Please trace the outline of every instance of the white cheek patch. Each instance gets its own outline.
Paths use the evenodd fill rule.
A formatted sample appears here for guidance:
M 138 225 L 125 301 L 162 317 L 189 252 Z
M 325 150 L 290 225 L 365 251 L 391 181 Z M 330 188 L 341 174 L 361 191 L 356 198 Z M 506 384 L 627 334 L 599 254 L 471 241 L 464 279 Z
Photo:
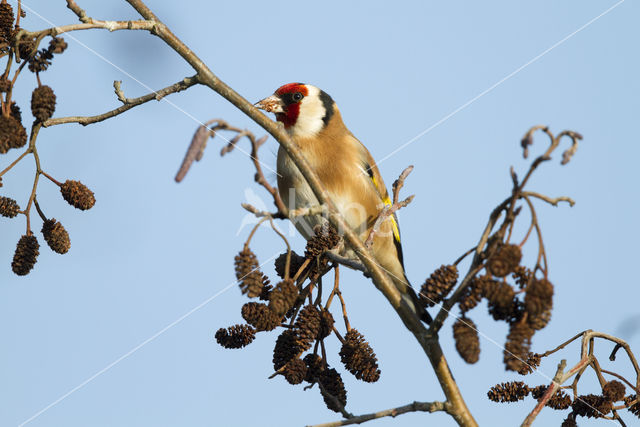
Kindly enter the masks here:
M 320 90 L 317 88 L 310 85 L 307 85 L 309 93 L 300 103 L 300 111 L 295 125 L 290 128 L 291 134 L 296 137 L 312 137 L 322 130 L 324 123 L 323 119 L 326 113 L 326 111 L 322 101 L 320 98 Z

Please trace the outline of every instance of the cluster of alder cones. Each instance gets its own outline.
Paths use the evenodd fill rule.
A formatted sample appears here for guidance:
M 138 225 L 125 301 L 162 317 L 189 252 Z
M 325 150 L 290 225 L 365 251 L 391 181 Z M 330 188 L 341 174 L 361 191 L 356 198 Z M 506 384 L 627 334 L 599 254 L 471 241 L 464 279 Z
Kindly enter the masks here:
M 248 302 L 241 307 L 241 314 L 246 323 L 219 329 L 215 335 L 217 342 L 227 348 L 241 348 L 251 343 L 258 332 L 271 331 L 281 327 L 282 331 L 276 340 L 273 355 L 274 376 L 281 375 L 293 386 L 307 381 L 310 387 L 317 384 L 328 408 L 337 412 L 343 411 L 347 401 L 347 393 L 340 373 L 328 364 L 323 340 L 333 334 L 341 341 L 339 355 L 344 367 L 358 379 L 367 382 L 376 382 L 380 376 L 376 355 L 362 334 L 349 326 L 343 338 L 334 326 L 334 317 L 328 309 L 334 292 L 323 307 L 320 297 L 314 300 L 313 289 L 322 285 L 318 279 L 332 268 L 323 253 L 337 245 L 340 239 L 333 229 L 316 227 L 316 236 L 308 241 L 304 257 L 293 252 L 282 254 L 276 261 L 276 271 L 282 280 L 272 286 L 269 279 L 260 269 L 257 258 L 246 243 L 235 259 L 236 274 L 242 293 L 258 301 Z
M 602 418 L 611 414 L 612 409 L 624 408 L 640 419 L 640 403 L 636 394 L 625 395 L 627 390 L 621 381 L 613 380 L 602 385 L 602 393 L 598 395 L 592 394 L 578 395 L 573 399 L 562 390 L 558 390 L 547 402 L 545 406 L 558 410 L 572 409 L 560 427 L 577 427 L 576 421 L 577 417 L 596 418 Z M 487 394 L 489 399 L 495 402 L 502 403 L 516 402 L 522 400 L 529 395 L 537 400 L 541 399 L 549 386 L 543 385 L 531 387 L 520 381 L 513 381 L 494 385 Z M 539 361 L 540 355 L 533 355 Z M 616 406 L 616 402 L 622 403 Z
M 27 61 L 29 70 L 38 76 L 38 86 L 33 90 L 31 100 L 31 111 L 35 120 L 34 125 L 40 124 L 50 119 L 55 111 L 56 97 L 51 87 L 41 84 L 39 74 L 49 67 L 54 56 L 65 51 L 67 44 L 62 38 L 52 37 L 47 48 L 37 50 L 35 39 L 17 38 L 21 30 L 16 21 L 12 7 L 3 0 L 0 4 L 0 53 L 11 55 L 18 61 Z M 9 79 L 10 66 L 0 77 L 1 110 L 0 115 L 0 154 L 6 154 L 11 150 L 25 147 L 27 143 L 27 132 L 22 122 L 22 114 L 19 106 L 11 99 L 18 72 Z M 47 218 L 37 204 L 34 192 L 29 198 L 26 209 L 22 210 L 16 200 L 0 195 L 0 216 L 13 219 L 19 214 L 29 215 L 33 204 L 44 222 L 41 231 L 46 242 L 54 252 L 62 254 L 68 252 L 70 245 L 69 235 L 61 223 L 54 218 Z M 29 227 L 26 233 L 19 239 L 11 266 L 14 273 L 21 276 L 26 275 L 33 269 L 39 254 L 39 242 Z M 94 193 L 79 181 L 71 180 L 61 183 L 44 174 L 59 186 L 63 198 L 71 205 L 82 210 L 90 209 L 95 203 Z M 5 174 L 15 163 L 1 173 Z M 33 152 L 34 148 L 29 146 L 28 151 Z M 0 175 L 0 187 L 2 187 L 2 175 Z M 35 138 L 31 143 L 35 145 Z M 39 175 L 44 173 L 38 170 Z
M 466 362 L 472 364 L 479 360 L 480 349 L 477 329 L 474 322 L 468 317 L 468 313 L 477 306 L 483 299 L 487 300 L 489 314 L 497 321 L 504 321 L 511 325 L 506 340 L 504 355 L 505 369 L 520 372 L 526 372 L 530 369 L 526 361 L 530 352 L 531 340 L 535 332 L 545 327 L 551 318 L 553 286 L 546 278 L 537 278 L 530 269 L 520 264 L 522 257 L 520 246 L 512 244 L 501 244 L 486 261 L 484 266 L 485 274 L 473 278 L 463 294 L 457 302 L 461 315 L 453 325 L 453 334 L 457 351 Z M 426 307 L 434 306 L 444 300 L 456 284 L 458 277 L 456 265 L 444 265 L 439 268 L 426 280 L 421 289 L 420 298 Z M 510 276 L 513 283 L 508 282 Z

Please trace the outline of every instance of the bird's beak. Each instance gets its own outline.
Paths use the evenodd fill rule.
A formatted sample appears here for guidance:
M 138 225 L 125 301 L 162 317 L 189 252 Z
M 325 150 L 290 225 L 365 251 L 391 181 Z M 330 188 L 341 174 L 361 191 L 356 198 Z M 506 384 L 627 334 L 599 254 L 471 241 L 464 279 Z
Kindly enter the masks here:
M 281 99 L 277 95 L 273 95 L 268 97 L 261 100 L 254 104 L 254 106 L 265 111 L 273 113 L 284 113 L 284 105 Z

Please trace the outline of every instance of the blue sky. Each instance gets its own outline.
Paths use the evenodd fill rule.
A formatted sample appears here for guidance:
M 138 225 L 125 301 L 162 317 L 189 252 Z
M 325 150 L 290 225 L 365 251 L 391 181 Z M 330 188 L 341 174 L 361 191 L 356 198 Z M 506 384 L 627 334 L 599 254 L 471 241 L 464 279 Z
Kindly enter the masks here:
M 569 195 L 577 201 L 575 208 L 537 205 L 556 291 L 552 322 L 534 337 L 534 351 L 545 351 L 587 327 L 618 335 L 640 349 L 637 277 L 632 272 L 639 256 L 638 147 L 636 126 L 639 109 L 638 4 L 628 0 L 535 60 L 531 61 L 617 3 L 613 1 L 467 2 L 408 2 L 390 7 L 389 2 L 225 2 L 148 0 L 147 5 L 225 81 L 251 101 L 257 101 L 282 84 L 296 80 L 315 84 L 334 96 L 351 131 L 381 160 L 427 129 L 431 129 L 380 164 L 381 172 L 389 185 L 408 164 L 416 166 L 403 191 L 417 197 L 400 215 L 408 277 L 418 287 L 437 266 L 451 262 L 476 242 L 492 208 L 510 193 L 509 166 L 523 174 L 528 163 L 521 159 L 519 139 L 532 124 L 548 124 L 554 132 L 572 128 L 585 136 L 571 164 L 561 167 L 558 157 L 539 168 L 529 188 L 552 196 Z M 42 245 L 38 265 L 24 279 L 11 274 L 10 263 L 15 244 L 24 230 L 24 220 L 0 220 L 0 338 L 4 344 L 0 362 L 0 425 L 19 425 L 78 386 L 83 386 L 29 422 L 29 426 L 118 426 L 305 425 L 338 419 L 324 405 L 318 392 L 288 385 L 281 377 L 268 381 L 275 333 L 263 334 L 242 351 L 223 350 L 212 338 L 217 328 L 239 322 L 242 298 L 234 283 L 233 258 L 248 234 L 240 204 L 252 193 L 271 206 L 267 195 L 253 184 L 251 162 L 238 150 L 222 160 L 217 156 L 222 140 L 211 141 L 202 161 L 193 167 L 183 184 L 172 180 L 198 122 L 218 117 L 262 135 L 262 130 L 213 92 L 198 86 L 161 102 L 147 104 L 109 121 L 87 127 L 68 125 L 43 130 L 37 142 L 44 169 L 59 180 L 79 179 L 96 192 L 97 206 L 84 213 L 67 206 L 52 183 L 42 182 L 37 196 L 45 212 L 63 223 L 71 235 L 72 251 L 61 257 Z M 193 74 L 186 64 L 158 40 L 144 32 L 94 31 L 66 36 L 70 48 L 41 77 L 58 94 L 57 116 L 100 113 L 118 105 L 111 84 L 120 79 L 127 97 L 138 96 Z M 344 272 L 343 287 L 352 325 L 366 336 L 378 355 L 383 375 L 377 384 L 362 384 L 345 373 L 350 410 L 355 414 L 444 397 L 421 349 L 374 286 L 355 272 Z M 508 328 L 488 318 L 484 304 L 470 315 L 483 333 L 480 362 L 467 366 L 455 353 L 449 320 L 440 334 L 443 348 L 466 401 L 480 425 L 509 426 L 518 425 L 535 404 L 531 399 L 510 406 L 490 403 L 484 395 L 493 384 L 517 378 L 502 369 L 502 347 Z M 28 159 L 3 179 L 2 193 L 25 203 L 34 167 Z M 125 2 L 79 1 L 91 16 L 101 19 L 138 18 Z M 375 422 L 376 426 L 455 425 L 447 414 L 409 414 Z M 62 2 L 29 0 L 24 4 L 56 25 L 76 22 Z M 258 233 L 253 247 L 263 262 L 281 251 L 281 241 L 266 229 Z M 533 385 L 547 383 L 561 357 L 575 364 L 579 355 L 575 346 L 544 364 L 528 381 Z M 26 117 L 35 77 L 27 72 L 19 80 L 16 97 Z M 271 138 L 262 151 L 262 160 L 273 169 L 277 144 Z M 559 425 L 564 414 L 544 410 L 536 424 Z M 30 12 L 23 26 L 37 30 L 49 24 Z M 329 343 L 332 364 L 339 368 L 338 343 Z M 629 375 L 629 365 L 621 360 L 613 369 Z M 601 345 L 601 360 L 606 363 L 611 346 Z M 587 378 L 583 392 L 592 392 L 593 378 Z M 291 241 L 300 252 L 304 241 L 295 236 Z M 16 156 L 11 153 L 0 160 L 1 168 Z M 546 142 L 540 137 L 532 150 L 540 150 Z M 534 257 L 532 245 L 524 255 Z

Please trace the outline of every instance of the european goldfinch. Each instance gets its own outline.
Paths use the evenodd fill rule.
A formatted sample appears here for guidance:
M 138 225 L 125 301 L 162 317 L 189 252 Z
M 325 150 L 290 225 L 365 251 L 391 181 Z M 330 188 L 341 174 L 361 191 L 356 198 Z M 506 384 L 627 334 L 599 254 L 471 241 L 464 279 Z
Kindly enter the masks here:
M 300 149 L 349 225 L 364 242 L 367 238 L 380 211 L 391 202 L 385 185 L 373 158 L 365 147 L 346 127 L 336 104 L 327 93 L 312 85 L 299 83 L 290 83 L 278 88 L 274 94 L 256 103 L 256 107 L 275 114 L 277 121 L 281 122 Z M 397 217 L 393 215 L 387 218 L 374 236 L 371 248 L 376 261 L 389 275 L 407 303 L 423 321 L 429 323 L 432 319 L 419 302 L 416 294 L 405 275 Z M 277 155 L 278 191 L 285 204 L 291 209 L 307 208 L 318 205 L 318 201 L 302 175 L 284 149 L 280 147 Z M 296 227 L 307 240 L 313 236 L 313 227 L 323 222 L 321 215 L 311 215 L 294 220 Z M 341 255 L 355 258 L 354 253 L 342 253 Z

